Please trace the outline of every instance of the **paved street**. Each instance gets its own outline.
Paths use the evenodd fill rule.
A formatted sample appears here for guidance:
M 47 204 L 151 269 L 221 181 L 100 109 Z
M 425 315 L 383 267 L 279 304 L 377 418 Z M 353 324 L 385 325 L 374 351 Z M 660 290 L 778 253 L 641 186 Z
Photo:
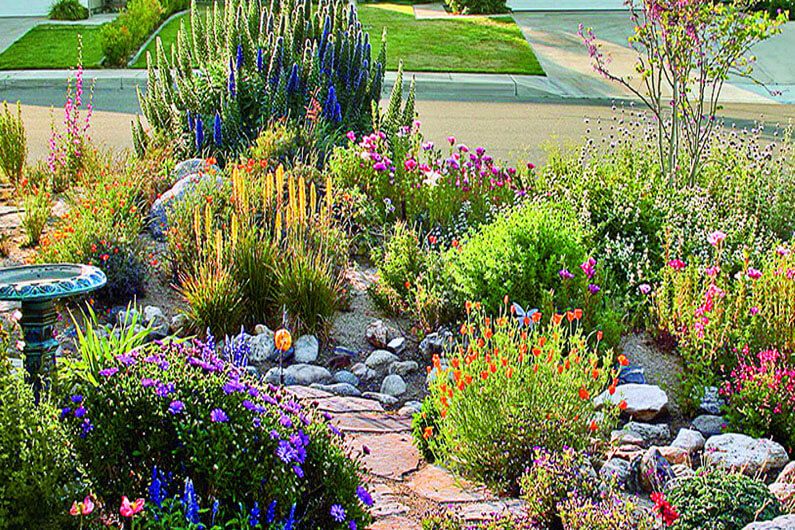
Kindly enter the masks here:
M 460 142 L 482 144 L 495 157 L 512 162 L 526 151 L 529 159 L 537 162 L 545 159 L 545 146 L 549 143 L 575 145 L 581 144 L 587 127 L 583 119 L 590 118 L 590 125 L 595 133 L 597 119 L 601 118 L 606 124 L 614 114 L 610 106 L 606 104 L 575 102 L 536 103 L 516 102 L 482 102 L 419 100 L 417 106 L 426 136 L 440 146 L 445 145 L 447 135 L 455 135 Z M 91 133 L 95 140 L 116 148 L 132 147 L 130 121 L 138 106 L 132 101 L 125 101 L 120 106 L 121 112 L 96 111 L 93 119 Z M 795 106 L 732 104 L 723 113 L 731 123 L 743 128 L 762 116 L 771 125 L 795 119 Z M 28 132 L 28 140 L 31 160 L 45 157 L 50 130 L 50 107 L 26 104 L 22 110 Z M 56 124 L 62 121 L 62 109 L 55 108 Z

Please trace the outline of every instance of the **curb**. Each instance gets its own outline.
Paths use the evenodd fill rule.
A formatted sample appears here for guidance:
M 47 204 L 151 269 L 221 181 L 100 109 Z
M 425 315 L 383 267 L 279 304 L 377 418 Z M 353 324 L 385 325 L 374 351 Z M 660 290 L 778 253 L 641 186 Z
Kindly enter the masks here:
M 190 13 L 190 9 L 186 10 L 180 11 L 173 14 L 160 24 L 141 46 L 133 57 L 127 63 L 128 67 L 131 67 L 135 64 L 151 42 L 156 39 L 161 30 L 173 19 L 186 13 Z

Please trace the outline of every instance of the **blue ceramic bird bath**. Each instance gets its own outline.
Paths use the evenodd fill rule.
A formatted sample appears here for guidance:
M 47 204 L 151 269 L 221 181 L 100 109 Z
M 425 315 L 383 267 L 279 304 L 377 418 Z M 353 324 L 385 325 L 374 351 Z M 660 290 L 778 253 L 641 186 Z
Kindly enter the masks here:
M 42 378 L 54 375 L 55 353 L 58 345 L 54 333 L 54 327 L 57 317 L 53 300 L 67 298 L 93 291 L 105 285 L 107 276 L 99 269 L 88 265 L 66 264 L 48 264 L 46 265 L 29 265 L 0 269 L 0 300 L 21 302 L 21 325 L 25 345 L 23 350 L 25 367 L 28 381 L 33 384 L 36 395 L 40 389 Z

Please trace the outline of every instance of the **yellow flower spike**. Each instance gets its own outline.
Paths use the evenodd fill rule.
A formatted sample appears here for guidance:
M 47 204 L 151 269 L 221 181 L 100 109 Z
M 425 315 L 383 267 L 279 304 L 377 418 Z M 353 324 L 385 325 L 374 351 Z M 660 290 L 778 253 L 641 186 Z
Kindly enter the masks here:
M 223 237 L 220 229 L 216 231 L 215 237 L 216 265 L 220 269 L 222 265 L 223 251 Z
M 305 219 L 306 215 L 307 202 L 306 201 L 306 187 L 305 180 L 303 176 L 299 176 L 298 181 L 298 218 L 300 223 Z
M 332 209 L 332 190 L 333 182 L 331 176 L 327 174 L 326 179 L 326 191 L 325 189 L 326 197 L 325 196 L 326 204 L 326 219 L 327 221 L 331 219 Z
M 231 247 L 234 252 L 235 247 L 237 242 L 239 233 L 239 221 L 237 216 L 233 214 L 232 218 L 231 237 Z
M 314 215 L 316 211 L 317 203 L 317 197 L 315 184 L 311 182 L 310 189 L 310 215 Z

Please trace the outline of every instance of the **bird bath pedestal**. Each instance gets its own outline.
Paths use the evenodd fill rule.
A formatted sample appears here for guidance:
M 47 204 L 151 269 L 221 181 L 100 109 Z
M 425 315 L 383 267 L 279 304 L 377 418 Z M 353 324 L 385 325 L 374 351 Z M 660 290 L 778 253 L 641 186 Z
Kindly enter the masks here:
M 105 285 L 107 276 L 99 269 L 88 265 L 64 264 L 51 264 L 47 265 L 29 265 L 0 269 L 0 301 L 20 301 L 22 316 L 20 322 L 24 339 L 24 365 L 27 372 L 27 380 L 33 384 L 37 399 L 41 383 L 41 376 L 50 375 L 55 363 L 55 353 L 58 344 L 54 336 L 54 327 L 57 317 L 53 300 L 71 297 L 93 291 Z

